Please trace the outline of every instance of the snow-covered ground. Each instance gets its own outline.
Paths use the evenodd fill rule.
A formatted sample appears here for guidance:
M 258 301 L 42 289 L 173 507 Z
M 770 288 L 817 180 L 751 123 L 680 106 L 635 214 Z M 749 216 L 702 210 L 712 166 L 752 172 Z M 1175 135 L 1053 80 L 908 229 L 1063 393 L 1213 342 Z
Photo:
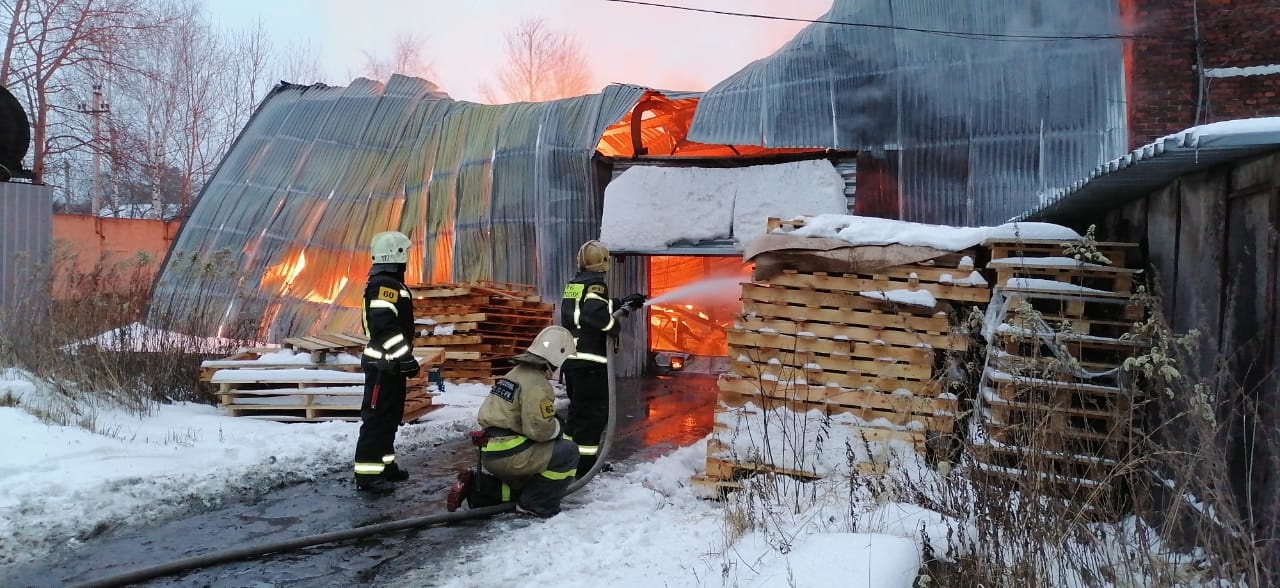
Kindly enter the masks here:
M 600 477 L 566 501 L 566 511 L 557 518 L 493 535 L 504 547 L 466 546 L 466 555 L 446 564 L 451 586 L 497 585 L 624 586 L 776 585 L 909 587 L 920 563 L 919 522 L 940 516 L 902 505 L 880 503 L 858 522 L 851 521 L 848 491 L 837 484 L 826 487 L 798 514 L 784 508 L 769 518 L 775 526 L 768 532 L 731 533 L 725 503 L 699 499 L 688 480 L 706 464 L 706 442 L 701 442 L 634 469 Z M 28 411 L 66 412 L 71 409 L 18 370 L 0 372 L 0 443 L 9 448 L 0 464 L 0 563 L 37 558 L 98 527 L 159 521 L 194 504 L 214 504 L 288 483 L 303 483 L 348 465 L 359 425 L 355 423 L 286 424 L 225 416 L 215 407 L 192 404 L 159 405 L 150 416 L 138 417 L 111 408 L 81 409 L 82 415 L 68 420 L 90 426 L 53 426 L 40 421 Z M 479 385 L 450 385 L 436 401 L 447 406 L 400 430 L 399 451 L 406 454 L 457 436 L 475 425 L 474 413 L 489 388 Z M 621 562 L 587 577 L 564 575 L 565 569 L 580 569 L 584 562 Z M 421 585 L 422 579 L 404 578 L 404 586 Z

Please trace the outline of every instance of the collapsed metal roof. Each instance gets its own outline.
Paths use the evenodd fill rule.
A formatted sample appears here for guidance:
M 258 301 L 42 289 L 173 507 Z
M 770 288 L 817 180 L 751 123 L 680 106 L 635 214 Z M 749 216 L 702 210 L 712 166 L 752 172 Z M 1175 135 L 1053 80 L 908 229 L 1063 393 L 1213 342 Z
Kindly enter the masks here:
M 1071 219 L 1115 208 L 1159 190 L 1180 177 L 1208 169 L 1231 161 L 1280 150 L 1280 117 L 1228 121 L 1195 127 L 1161 138 L 1095 168 L 1092 172 L 1065 188 L 1048 193 L 1037 206 L 1019 215 L 1017 219 Z
M 613 84 L 597 94 L 556 101 L 489 106 L 451 100 L 429 82 L 395 75 L 385 86 L 360 79 L 345 87 L 282 85 L 266 98 L 207 184 L 173 246 L 153 292 L 152 320 L 168 314 L 200 315 L 187 332 L 222 335 L 244 326 L 267 328 L 255 335 L 270 341 L 304 330 L 356 328 L 369 237 L 380 231 L 399 228 L 414 239 L 409 280 L 438 282 L 482 279 L 535 284 L 541 294 L 554 296 L 573 270 L 577 245 L 599 234 L 603 189 L 608 177 L 595 155 L 606 129 L 630 115 L 649 89 Z M 987 34 L 1020 33 L 1064 35 L 1108 32 L 1117 10 L 1113 0 L 1031 3 L 1020 0 L 959 0 L 940 6 L 935 0 L 837 0 L 826 20 L 868 24 L 874 27 L 812 24 L 774 55 L 752 64 L 701 96 L 685 143 L 881 152 L 896 161 L 904 219 L 957 225 L 1002 221 L 1033 206 L 1034 195 L 1067 184 L 1122 151 L 1125 137 L 1122 54 L 1117 39 L 995 40 Z M 937 35 L 923 29 L 965 32 Z
M 493 280 L 537 285 L 541 293 L 556 293 L 576 267 L 573 256 L 579 243 L 598 236 L 603 180 L 592 158 L 604 128 L 622 118 L 646 91 L 640 87 L 611 85 L 598 94 L 548 102 L 490 106 L 450 100 L 430 82 L 394 75 L 385 86 L 360 78 L 347 87 L 281 85 L 264 100 L 203 191 L 176 239 L 157 281 L 152 300 L 152 321 L 180 315 L 187 331 L 221 335 L 265 328 L 255 335 L 271 341 L 307 330 L 357 330 L 371 236 L 383 230 L 401 230 L 413 239 L 408 279 L 426 282 Z
M 1119 32 L 1116 0 L 1080 0 L 1072 2 L 1028 2 L 1024 0 L 837 0 L 829 12 L 769 57 L 757 61 L 707 91 L 700 100 L 688 139 L 709 144 L 745 144 L 776 148 L 800 147 L 883 152 L 898 165 L 903 220 L 963 225 L 1001 223 L 1033 205 L 1039 192 L 1065 186 L 1100 164 L 1124 152 L 1126 135 L 1123 57 L 1121 40 L 1093 36 Z

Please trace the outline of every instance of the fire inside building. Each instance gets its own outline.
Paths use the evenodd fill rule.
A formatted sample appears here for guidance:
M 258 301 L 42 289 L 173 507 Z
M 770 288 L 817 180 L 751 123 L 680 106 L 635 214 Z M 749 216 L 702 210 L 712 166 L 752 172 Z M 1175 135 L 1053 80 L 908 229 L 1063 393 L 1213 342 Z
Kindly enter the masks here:
M 1204 2 L 1203 43 L 1187 38 L 1187 52 L 1171 50 L 1189 17 L 1189 2 L 1158 6 L 1143 0 L 1090 0 L 1082 2 L 954 2 L 944 11 L 927 2 L 837 0 L 829 13 L 778 50 L 704 92 L 676 92 L 613 84 L 596 94 L 549 102 L 490 106 L 454 101 L 429 82 L 397 76 L 383 84 L 360 79 L 345 87 L 281 85 L 263 101 L 195 205 L 156 281 L 153 308 L 204 307 L 213 317 L 209 335 L 246 327 L 256 340 L 276 340 L 308 330 L 355 330 L 369 235 L 388 229 L 404 230 L 415 241 L 408 279 L 421 283 L 486 280 L 534 285 L 543 298 L 554 301 L 574 269 L 574 251 L 586 240 L 607 237 L 603 229 L 636 214 L 636 192 L 612 189 L 634 175 L 742 173 L 689 199 L 738 190 L 758 168 L 814 162 L 843 181 L 844 209 L 791 209 L 784 194 L 754 209 L 756 232 L 768 216 L 838 212 L 953 225 L 997 224 L 1035 207 L 1042 199 L 1152 137 L 1220 116 L 1266 113 L 1265 85 L 1276 76 L 1248 77 L 1218 66 L 1211 89 L 1205 75 L 1182 78 L 1173 70 L 1206 58 L 1211 66 L 1252 65 L 1268 56 L 1251 50 L 1243 63 L 1222 49 L 1222 24 L 1216 3 Z M 706 231 L 707 220 L 687 214 L 667 223 L 675 228 L 662 242 L 612 243 L 619 260 L 610 276 L 612 290 L 657 295 L 711 276 L 751 272 L 742 262 L 743 220 L 734 218 Z M 647 324 L 629 323 L 616 367 L 620 376 L 638 375 L 695 357 L 724 353 L 719 330 L 731 320 L 731 307 L 684 300 L 652 307 Z M 185 289 L 198 260 L 225 259 L 227 277 L 197 295 Z M 953 28 L 962 22 L 972 35 L 933 35 L 928 30 Z M 1251 108 L 1223 93 L 1225 86 L 1249 93 Z

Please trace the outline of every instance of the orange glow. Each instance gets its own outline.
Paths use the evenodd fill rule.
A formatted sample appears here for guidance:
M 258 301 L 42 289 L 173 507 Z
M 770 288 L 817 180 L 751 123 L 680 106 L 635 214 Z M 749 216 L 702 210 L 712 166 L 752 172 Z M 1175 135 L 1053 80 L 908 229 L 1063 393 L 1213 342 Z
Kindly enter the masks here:
M 306 267 L 305 251 L 299 251 L 296 257 L 266 269 L 262 282 L 263 289 L 277 289 L 277 293 L 282 294 L 289 290 L 296 278 Z
M 651 351 L 672 351 L 704 356 L 727 356 L 727 344 L 725 329 L 733 325 L 734 316 L 740 312 L 741 305 L 738 301 L 711 300 L 703 304 L 682 303 L 669 305 L 657 304 L 650 306 L 649 337 Z M 654 298 L 671 291 L 707 278 L 737 276 L 749 282 L 752 267 L 737 257 L 696 257 L 654 256 L 649 258 L 649 295 Z
M 599 153 L 608 157 L 628 158 L 645 156 L 658 157 L 689 157 L 694 158 L 751 157 L 796 153 L 822 153 L 822 149 L 806 149 L 796 148 L 772 149 L 747 145 L 715 145 L 692 142 L 686 139 L 698 102 L 698 97 L 673 99 L 654 91 L 649 91 L 639 101 L 633 110 L 616 123 L 606 129 L 597 147 Z
M 452 262 L 453 240 L 451 233 L 442 232 L 437 235 L 434 254 L 434 261 L 430 277 L 429 283 L 447 283 L 452 281 Z
M 1122 42 L 1126 105 L 1125 112 L 1127 126 L 1130 130 L 1129 134 L 1130 143 L 1132 143 L 1133 131 L 1131 106 L 1134 102 L 1134 65 L 1135 41 L 1129 37 Z M 1123 28 L 1122 33 L 1128 35 L 1136 34 L 1136 8 L 1134 0 L 1120 0 L 1120 16 Z
M 264 273 L 260 288 L 264 292 L 282 296 L 295 296 L 303 300 L 324 304 L 332 304 L 339 296 L 350 280 L 347 275 L 318 275 L 324 267 L 316 267 L 310 272 L 306 272 L 308 265 L 306 252 L 300 249 L 296 255 L 289 253 L 284 256 L 285 260 L 279 264 L 269 267 Z

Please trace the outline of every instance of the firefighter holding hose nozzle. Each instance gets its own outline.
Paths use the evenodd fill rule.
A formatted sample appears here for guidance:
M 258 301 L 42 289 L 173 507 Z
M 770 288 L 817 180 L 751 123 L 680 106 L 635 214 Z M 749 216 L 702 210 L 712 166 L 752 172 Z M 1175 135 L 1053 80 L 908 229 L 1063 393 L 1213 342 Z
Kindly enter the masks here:
M 561 367 L 570 403 L 566 421 L 566 435 L 578 444 L 581 456 L 578 466 L 579 472 L 587 472 L 595 464 L 609 413 L 608 342 L 618 336 L 621 324 L 619 320 L 642 308 L 647 298 L 644 294 L 635 293 L 621 298 L 610 298 L 604 275 L 611 267 L 611 253 L 599 240 L 591 240 L 581 246 L 577 254 L 578 273 L 565 287 L 560 312 L 560 321 L 573 335 L 578 350 Z M 607 463 L 601 470 L 608 471 Z

